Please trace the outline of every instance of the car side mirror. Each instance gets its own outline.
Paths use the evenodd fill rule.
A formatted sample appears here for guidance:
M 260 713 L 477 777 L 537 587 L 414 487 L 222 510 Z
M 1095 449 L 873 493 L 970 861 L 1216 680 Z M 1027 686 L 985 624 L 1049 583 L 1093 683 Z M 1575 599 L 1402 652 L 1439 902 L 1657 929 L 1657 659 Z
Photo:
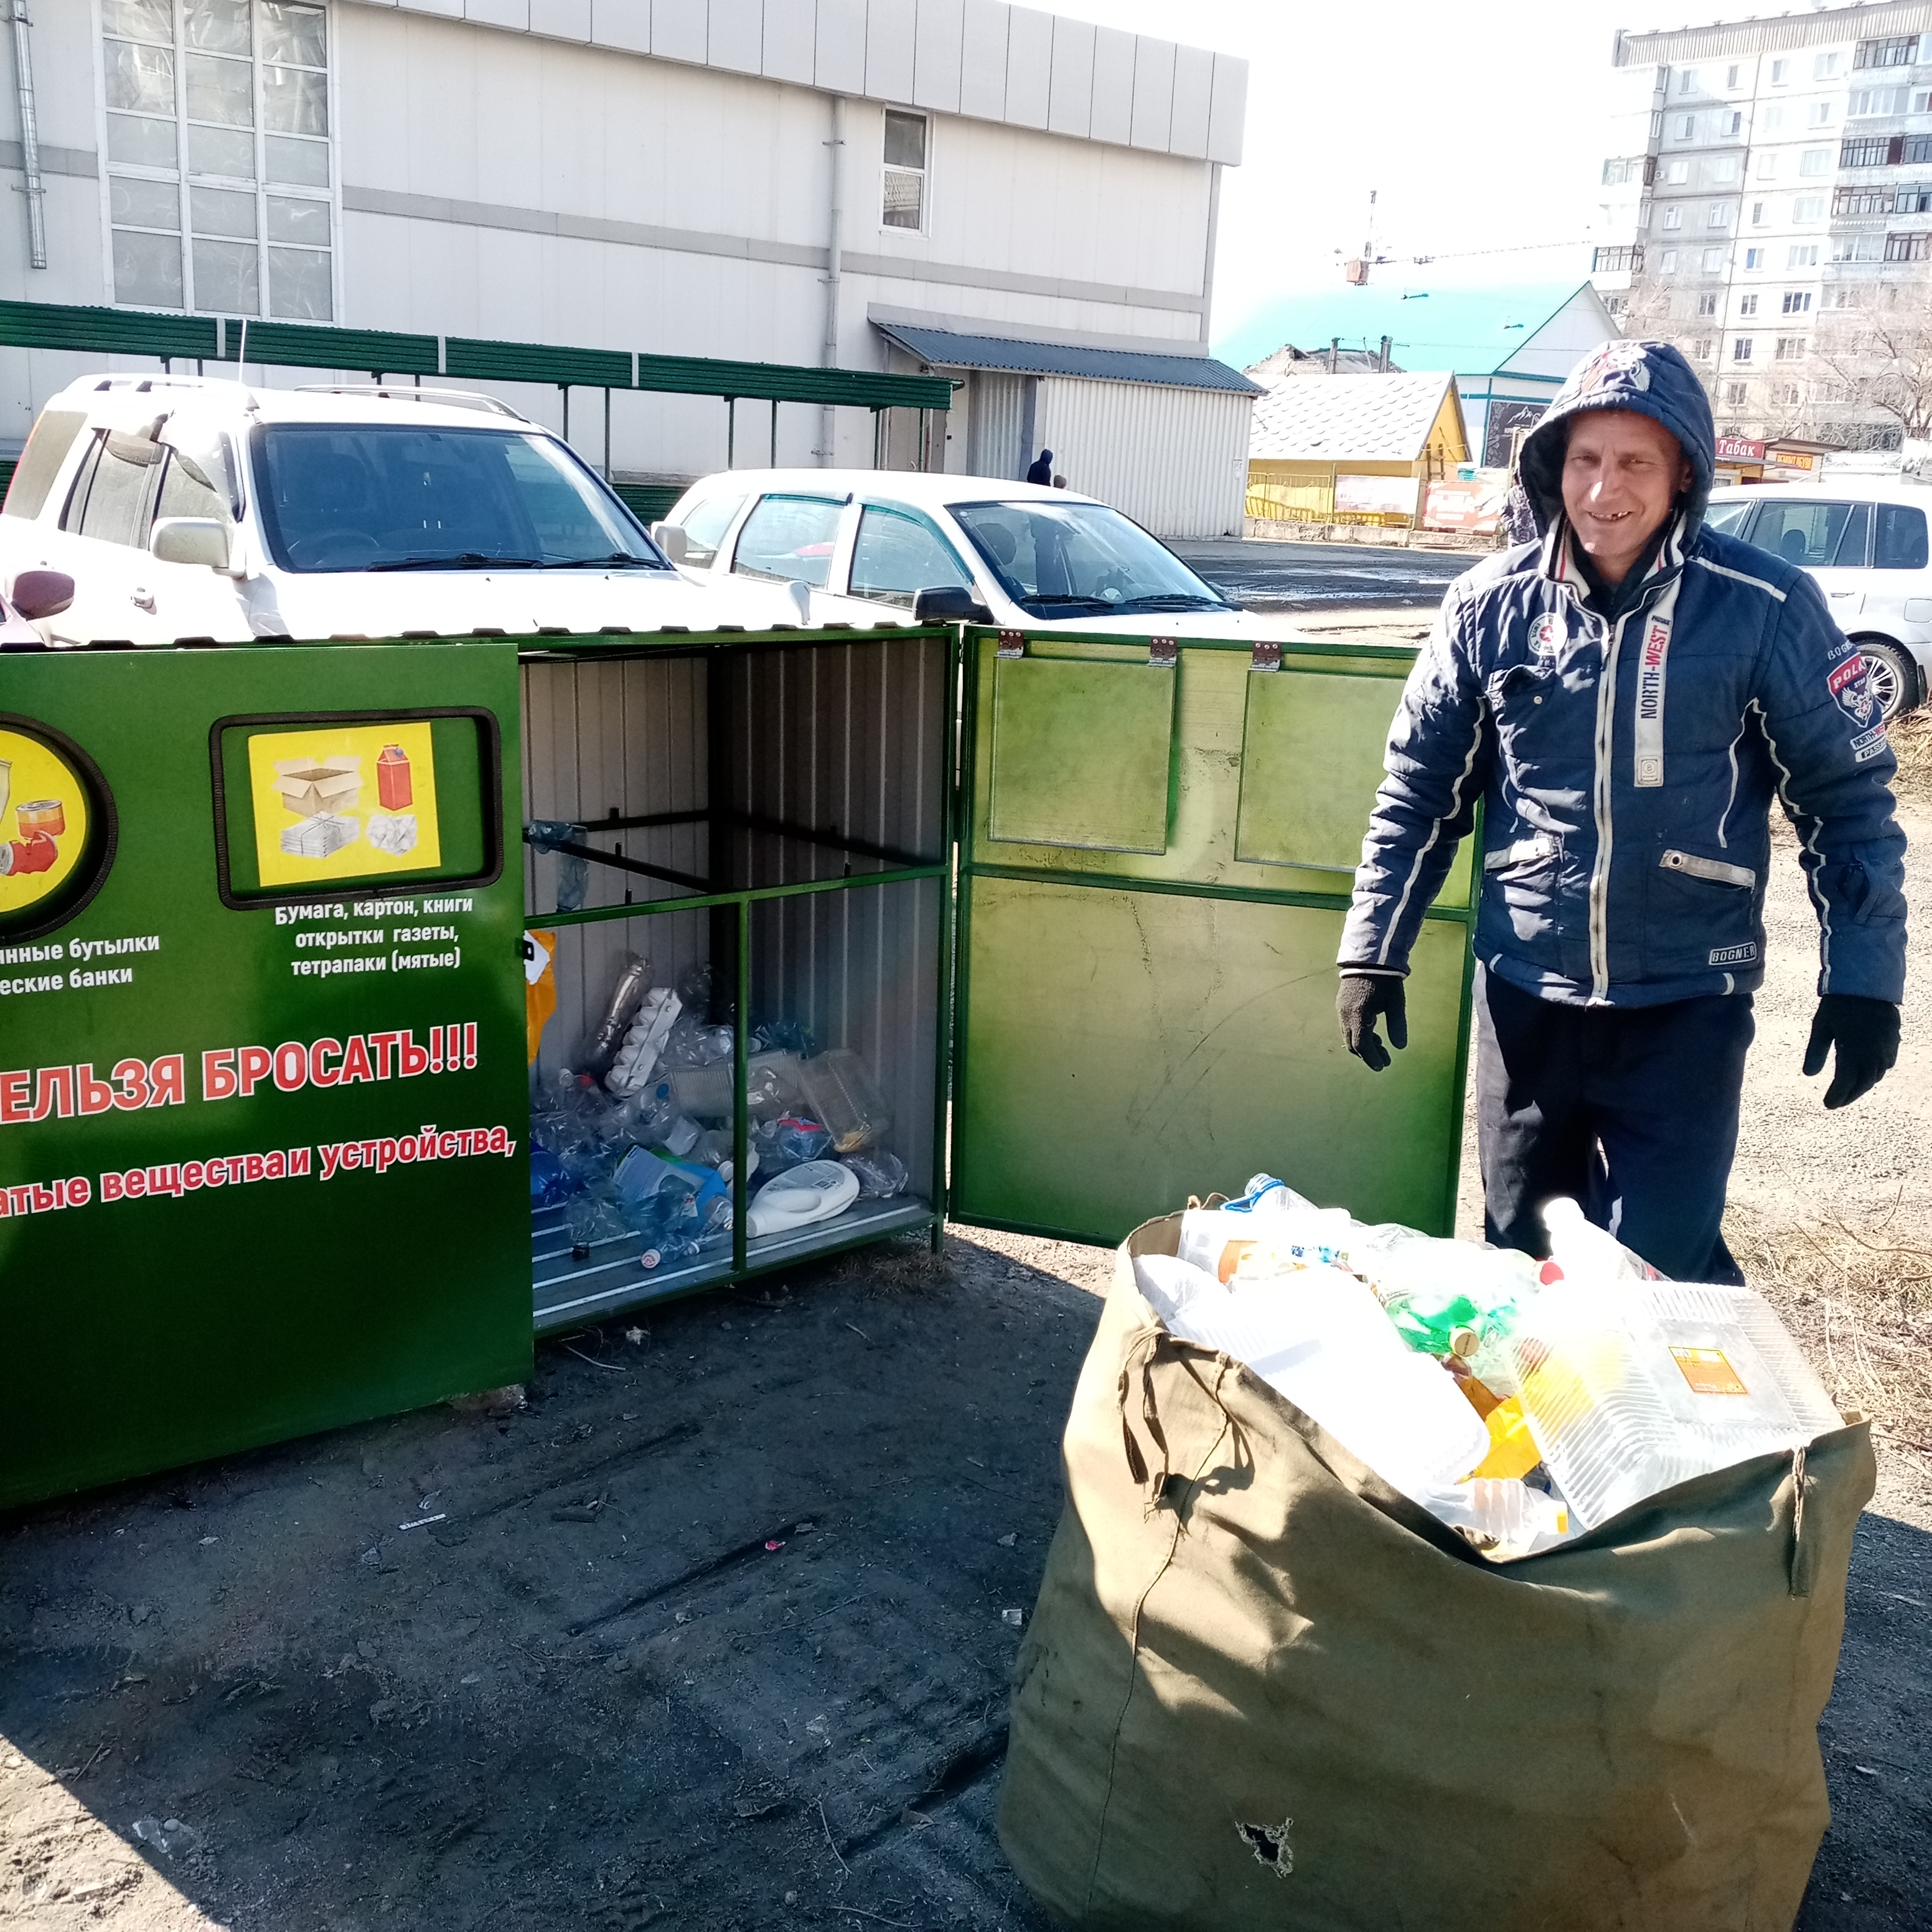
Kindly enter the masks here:
M 680 566 L 686 562 L 687 554 L 687 541 L 685 530 L 676 525 L 660 521 L 650 525 L 650 535 L 672 563 Z
M 32 622 L 59 614 L 70 607 L 76 592 L 74 578 L 60 571 L 38 568 L 22 571 L 15 578 L 8 591 L 8 599 L 21 616 Z
M 148 548 L 158 561 L 202 566 L 225 572 L 231 567 L 229 526 L 215 518 L 169 518 L 158 520 L 153 526 Z
M 914 621 L 919 625 L 960 622 L 982 624 L 992 622 L 992 613 L 976 600 L 970 588 L 957 584 L 930 586 L 917 592 L 914 602 Z

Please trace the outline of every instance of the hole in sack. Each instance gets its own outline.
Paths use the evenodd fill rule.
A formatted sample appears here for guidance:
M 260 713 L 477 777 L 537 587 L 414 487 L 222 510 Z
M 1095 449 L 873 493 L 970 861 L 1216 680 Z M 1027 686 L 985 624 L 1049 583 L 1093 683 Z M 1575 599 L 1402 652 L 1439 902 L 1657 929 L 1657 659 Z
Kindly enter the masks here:
M 1288 1840 L 1293 1820 L 1286 1818 L 1278 1827 L 1237 1822 L 1237 1832 L 1244 1842 L 1249 1846 L 1257 1862 L 1270 1869 L 1277 1877 L 1286 1877 L 1293 1870 L 1292 1850 Z

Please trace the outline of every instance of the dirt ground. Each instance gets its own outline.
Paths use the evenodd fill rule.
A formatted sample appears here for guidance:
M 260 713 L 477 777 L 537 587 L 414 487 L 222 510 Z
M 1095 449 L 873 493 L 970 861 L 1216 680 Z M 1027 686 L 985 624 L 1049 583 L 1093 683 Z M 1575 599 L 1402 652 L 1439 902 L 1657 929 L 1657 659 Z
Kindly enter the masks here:
M 442 1407 L 0 1517 L 0 1929 L 270 1932 L 824 1927 L 1045 1932 L 993 1838 L 1009 1670 L 1060 1504 L 1058 1438 L 1110 1258 L 1093 1250 L 956 1230 L 944 1263 L 900 1245 L 544 1346 L 523 1397 Z M 1878 1932 L 1932 1926 L 1932 1403 L 1928 1401 L 1932 1231 L 1932 1034 L 1922 1004 L 1908 1009 L 1901 1066 L 1868 1101 L 1830 1116 L 1796 1070 L 1811 1006 L 1816 930 L 1788 853 L 1780 854 L 1731 1222 L 1734 1246 L 1785 1310 L 1842 1401 L 1878 1418 L 1881 1489 L 1856 1544 L 1843 1664 L 1822 1733 L 1835 1814 L 1798 1924 L 1804 1932 Z M 1907 787 L 1914 898 L 1932 879 L 1932 780 Z

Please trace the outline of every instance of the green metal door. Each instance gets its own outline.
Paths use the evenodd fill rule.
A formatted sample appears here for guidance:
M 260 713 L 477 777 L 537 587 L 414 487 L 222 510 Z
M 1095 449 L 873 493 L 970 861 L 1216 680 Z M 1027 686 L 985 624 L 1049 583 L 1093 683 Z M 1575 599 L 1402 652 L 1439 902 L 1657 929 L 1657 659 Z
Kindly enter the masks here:
M 1378 1076 L 1346 1054 L 1334 1021 L 1334 958 L 1390 721 L 1413 654 L 1399 647 L 1299 644 L 1276 652 L 1192 640 L 1174 647 L 1029 636 L 1022 648 L 986 632 L 968 638 L 951 1207 L 956 1220 L 1109 1243 L 1195 1194 L 1234 1193 L 1264 1169 L 1322 1203 L 1444 1234 L 1454 1227 L 1472 970 L 1470 862 L 1466 846 L 1425 924 L 1408 984 L 1410 1046 Z
M 515 647 L 472 643 L 44 654 L 5 658 L 0 718 L 0 1328 L 12 1374 L 0 1417 L 0 1505 L 58 1492 L 522 1378 L 531 1361 L 520 875 L 504 865 L 503 800 L 515 808 L 519 733 Z

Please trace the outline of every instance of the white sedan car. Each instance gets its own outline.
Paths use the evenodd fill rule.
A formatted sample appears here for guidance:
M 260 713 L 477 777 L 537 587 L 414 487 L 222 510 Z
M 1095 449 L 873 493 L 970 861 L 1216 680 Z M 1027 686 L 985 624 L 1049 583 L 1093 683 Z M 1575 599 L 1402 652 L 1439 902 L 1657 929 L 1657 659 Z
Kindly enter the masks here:
M 1140 526 L 1102 502 L 1068 490 L 1000 479 L 928 472 L 778 470 L 720 472 L 692 484 L 652 533 L 687 574 L 705 582 L 783 582 L 812 624 L 912 622 L 922 592 L 928 614 L 1014 628 L 1033 627 L 1114 635 L 1288 640 L 1298 634 L 1286 618 L 1252 615 L 1234 605 Z

